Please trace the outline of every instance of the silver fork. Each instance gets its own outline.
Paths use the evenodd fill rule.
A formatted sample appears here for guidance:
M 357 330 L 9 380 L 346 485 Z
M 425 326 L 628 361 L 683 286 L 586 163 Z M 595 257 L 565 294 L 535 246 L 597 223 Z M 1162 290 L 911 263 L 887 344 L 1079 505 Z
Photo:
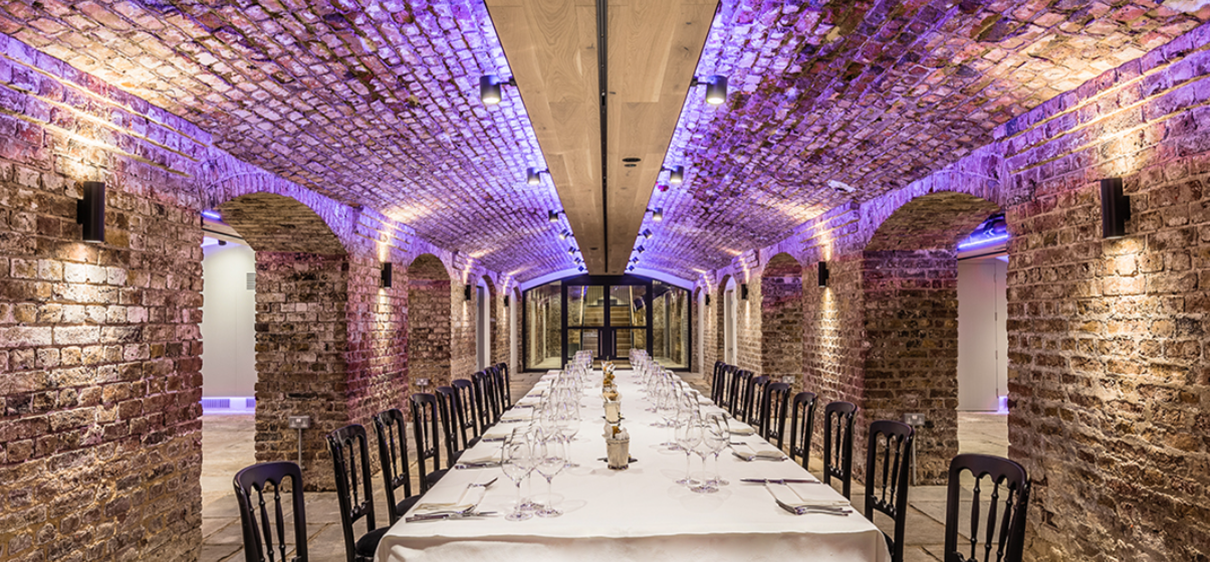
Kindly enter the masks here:
M 827 506 L 792 506 L 783 502 L 779 499 L 774 499 L 781 508 L 796 515 L 813 514 L 823 514 L 843 516 L 847 516 L 850 512 L 848 508 Z
M 474 483 L 468 484 L 468 487 L 481 487 L 485 488 L 489 487 L 497 481 L 499 477 L 496 477 L 485 483 Z

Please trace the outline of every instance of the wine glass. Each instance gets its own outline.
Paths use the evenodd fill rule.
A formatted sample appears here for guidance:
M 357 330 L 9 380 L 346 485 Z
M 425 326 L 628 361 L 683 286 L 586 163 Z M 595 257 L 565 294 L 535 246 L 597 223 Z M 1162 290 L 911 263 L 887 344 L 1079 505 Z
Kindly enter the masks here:
M 690 469 L 691 455 L 695 447 L 699 445 L 703 437 L 703 428 L 701 419 L 695 416 L 691 416 L 678 423 L 674 432 L 675 443 L 684 451 L 686 458 L 686 470 L 685 477 L 676 483 L 693 488 L 696 482 L 690 475 Z
M 712 451 L 714 458 L 714 477 L 708 480 L 708 483 L 717 486 L 729 485 L 729 482 L 723 479 L 719 471 L 718 458 L 721 452 L 729 447 L 731 435 L 726 416 L 722 414 L 709 414 L 706 420 L 706 431 L 709 435 L 708 442 L 711 446 Z
M 522 483 L 535 467 L 536 460 L 533 454 L 533 449 L 525 428 L 516 428 L 505 441 L 502 453 L 502 469 L 506 476 L 514 482 L 517 490 L 517 503 L 514 511 L 505 518 L 510 521 L 521 521 L 531 518 L 533 514 L 526 512 L 523 508 L 524 501 L 521 494 L 521 487 Z
M 562 515 L 562 512 L 555 508 L 552 479 L 565 468 L 567 461 L 566 449 L 563 443 L 562 436 L 557 433 L 549 433 L 541 432 L 536 447 L 538 454 L 536 469 L 548 482 L 548 501 L 536 514 L 541 517 L 556 517 Z

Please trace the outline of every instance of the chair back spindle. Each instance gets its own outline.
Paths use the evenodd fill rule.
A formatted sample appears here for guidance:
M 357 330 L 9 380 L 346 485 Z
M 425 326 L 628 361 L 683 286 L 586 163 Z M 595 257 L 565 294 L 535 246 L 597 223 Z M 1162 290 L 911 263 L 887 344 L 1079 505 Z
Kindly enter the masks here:
M 1023 554 L 1025 525 L 1030 487 L 1026 471 L 1020 464 L 1005 458 L 978 454 L 960 454 L 952 460 L 948 475 L 945 538 L 945 562 L 1021 562 Z M 966 549 L 959 545 L 961 496 L 963 492 L 960 477 L 965 470 L 975 478 L 969 525 L 966 530 L 969 542 L 969 556 L 961 551 Z M 992 489 L 984 508 L 982 495 L 986 486 Z M 987 516 L 981 527 L 981 515 Z
M 886 535 L 892 562 L 903 562 L 904 539 L 907 505 L 909 462 L 914 433 L 911 427 L 898 421 L 880 420 L 871 424 L 868 438 L 865 497 L 865 512 L 867 519 L 873 520 L 875 511 L 879 511 L 894 519 L 893 535 Z
M 240 516 L 246 562 L 307 562 L 308 558 L 304 497 L 301 471 L 297 464 L 290 462 L 271 462 L 252 465 L 241 470 L 232 478 Z M 289 487 L 294 535 L 295 554 L 293 558 L 287 558 L 288 547 L 286 543 L 285 526 L 285 510 L 282 503 L 283 486 Z
M 760 408 L 761 418 L 760 432 L 763 438 L 776 445 L 778 449 L 782 449 L 784 444 L 784 432 L 789 403 L 789 395 L 791 388 L 790 384 L 777 382 L 769 384 L 765 390 Z
M 824 445 L 824 482 L 830 485 L 831 479 L 836 478 L 841 481 L 842 493 L 846 499 L 851 499 L 852 445 L 854 421 L 857 408 L 854 404 L 842 401 L 835 401 L 828 404 L 825 408 Z
M 388 507 L 389 520 L 393 525 L 407 510 L 402 508 L 406 500 L 419 498 L 413 495 L 409 467 L 408 449 L 405 418 L 401 410 L 391 409 L 379 413 L 373 417 L 378 444 L 380 461 Z M 403 495 L 400 499 L 397 495 L 397 489 L 403 487 Z

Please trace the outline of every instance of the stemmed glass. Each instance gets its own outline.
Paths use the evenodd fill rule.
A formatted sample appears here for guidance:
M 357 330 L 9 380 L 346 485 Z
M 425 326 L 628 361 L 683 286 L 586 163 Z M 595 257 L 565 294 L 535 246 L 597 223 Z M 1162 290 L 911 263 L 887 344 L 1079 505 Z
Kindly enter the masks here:
M 539 441 L 534 448 L 538 451 L 536 469 L 548 482 L 548 501 L 536 514 L 541 517 L 556 517 L 562 515 L 562 512 L 554 507 L 554 500 L 552 479 L 565 468 L 567 461 L 566 451 L 562 437 L 558 432 L 551 434 L 543 432 L 539 436 Z
M 676 426 L 674 434 L 675 441 L 679 448 L 684 451 L 686 458 L 686 470 L 685 477 L 677 482 L 692 489 L 697 482 L 691 478 L 690 471 L 691 455 L 695 447 L 699 445 L 703 437 L 703 428 L 701 420 L 696 416 L 689 416 Z
M 709 485 L 720 486 L 729 485 L 729 482 L 723 479 L 719 471 L 718 457 L 722 451 L 729 447 L 731 435 L 725 415 L 719 414 L 709 414 L 705 420 L 706 424 L 706 440 L 709 444 L 714 457 L 714 477 L 706 481 Z
M 528 437 L 526 428 L 515 428 L 505 441 L 502 453 L 502 470 L 515 484 L 517 491 L 517 502 L 515 510 L 505 518 L 510 521 L 521 521 L 531 518 L 533 514 L 526 512 L 523 508 L 524 501 L 521 492 L 522 483 L 535 467 L 536 461 L 533 452 L 532 445 Z

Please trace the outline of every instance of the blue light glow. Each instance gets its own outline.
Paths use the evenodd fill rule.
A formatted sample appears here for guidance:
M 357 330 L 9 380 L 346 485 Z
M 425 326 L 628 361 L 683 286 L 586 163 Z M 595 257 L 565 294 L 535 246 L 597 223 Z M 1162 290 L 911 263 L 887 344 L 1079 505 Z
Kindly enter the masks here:
M 997 414 L 1009 414 L 1008 401 L 1008 395 L 999 396 Z
M 980 239 L 969 238 L 958 245 L 958 250 L 964 250 L 987 246 L 1006 241 L 1011 237 L 1007 234 L 1003 234 Z
M 201 212 L 202 216 L 213 220 L 220 221 L 222 220 L 222 216 L 217 211 L 209 210 L 205 210 Z

